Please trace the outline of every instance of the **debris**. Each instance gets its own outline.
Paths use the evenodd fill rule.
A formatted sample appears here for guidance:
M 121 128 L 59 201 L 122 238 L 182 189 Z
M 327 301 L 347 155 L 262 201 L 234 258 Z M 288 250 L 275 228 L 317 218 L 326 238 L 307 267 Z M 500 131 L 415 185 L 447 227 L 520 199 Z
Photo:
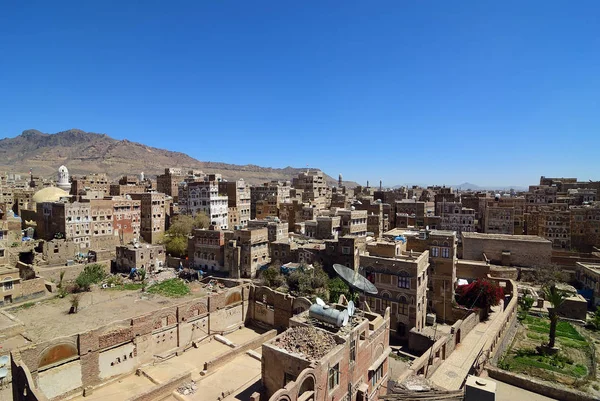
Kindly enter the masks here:
M 279 347 L 289 352 L 300 354 L 310 360 L 319 360 L 337 345 L 332 335 L 324 331 L 311 327 L 306 327 L 296 326 L 289 329 L 276 339 L 274 344 Z
M 183 384 L 183 385 L 177 388 L 177 392 L 183 395 L 186 395 L 193 394 L 197 391 L 197 387 L 196 382 L 192 380 L 191 382 Z

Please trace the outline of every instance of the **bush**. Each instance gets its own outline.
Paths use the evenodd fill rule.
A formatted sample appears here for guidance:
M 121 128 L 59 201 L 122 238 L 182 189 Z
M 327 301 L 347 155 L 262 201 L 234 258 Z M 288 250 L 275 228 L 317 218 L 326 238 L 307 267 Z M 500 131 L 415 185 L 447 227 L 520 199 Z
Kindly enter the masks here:
M 76 285 L 75 292 L 89 291 L 92 284 L 98 284 L 105 278 L 106 274 L 102 265 L 98 264 L 92 264 L 85 266 L 84 270 L 79 274 L 75 281 Z
M 285 279 L 277 267 L 273 266 L 269 266 L 267 269 L 261 272 L 261 277 L 264 285 L 275 289 L 281 287 L 285 283 Z
M 469 284 L 460 286 L 457 287 L 456 292 L 457 302 L 462 305 L 470 308 L 475 307 L 488 311 L 492 306 L 496 306 L 504 296 L 503 289 L 494 282 L 484 279 L 479 279 Z
M 333 303 L 339 302 L 340 295 L 344 295 L 348 300 L 352 300 L 351 299 L 350 291 L 348 285 L 339 277 L 337 277 L 329 281 L 328 290 L 329 288 L 329 301 Z

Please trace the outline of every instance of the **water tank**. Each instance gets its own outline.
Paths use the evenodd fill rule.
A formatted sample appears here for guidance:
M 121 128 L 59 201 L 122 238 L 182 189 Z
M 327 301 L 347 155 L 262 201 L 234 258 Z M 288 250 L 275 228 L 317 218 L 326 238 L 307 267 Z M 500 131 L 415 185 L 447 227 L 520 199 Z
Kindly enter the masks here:
M 332 308 L 327 305 L 322 306 L 317 304 L 313 304 L 309 309 L 309 316 L 320 321 L 333 325 L 337 327 L 342 327 L 346 325 L 348 321 L 348 314 L 347 310 L 342 311 Z

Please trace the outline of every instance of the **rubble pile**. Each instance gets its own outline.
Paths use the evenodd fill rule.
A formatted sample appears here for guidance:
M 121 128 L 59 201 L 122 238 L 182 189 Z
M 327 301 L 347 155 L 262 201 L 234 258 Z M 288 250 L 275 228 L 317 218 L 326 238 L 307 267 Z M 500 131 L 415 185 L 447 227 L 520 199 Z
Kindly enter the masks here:
M 180 394 L 185 395 L 193 394 L 197 391 L 197 387 L 195 381 L 192 380 L 191 382 L 183 384 L 183 385 L 177 388 L 177 392 Z
M 319 360 L 337 345 L 332 335 L 312 327 L 292 327 L 275 340 L 275 345 L 291 353 L 295 353 L 300 354 L 310 360 Z

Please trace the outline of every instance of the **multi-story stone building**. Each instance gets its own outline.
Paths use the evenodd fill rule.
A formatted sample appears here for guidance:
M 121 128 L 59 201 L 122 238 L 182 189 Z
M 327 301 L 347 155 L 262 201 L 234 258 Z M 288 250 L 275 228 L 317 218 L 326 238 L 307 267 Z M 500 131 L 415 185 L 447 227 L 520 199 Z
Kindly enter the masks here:
M 227 229 L 229 224 L 228 211 L 229 205 L 228 196 L 226 191 L 220 191 L 219 182 L 223 181 L 220 174 L 210 174 L 204 181 L 188 182 L 181 183 L 179 187 L 179 210 L 181 214 L 187 214 L 195 216 L 198 212 L 206 214 L 209 217 L 211 224 L 220 229 Z
M 188 241 L 188 255 L 193 267 L 201 269 L 205 271 L 214 272 L 229 272 L 225 267 L 225 235 L 226 231 L 215 229 L 215 226 L 210 226 L 209 229 L 195 229 L 192 236 Z
M 390 306 L 390 334 L 402 339 L 408 339 L 409 332 L 413 327 L 420 331 L 425 325 L 427 306 L 427 291 L 429 260 L 429 251 L 419 253 L 406 251 L 406 243 L 400 240 L 393 241 L 381 241 L 367 244 L 367 252 L 360 256 L 360 266 L 364 267 L 366 277 L 373 282 L 379 291 L 377 295 L 361 296 L 361 302 L 367 302 L 372 311 L 384 311 Z
M 51 240 L 55 238 L 63 238 L 73 242 L 83 249 L 90 248 L 92 241 L 92 225 L 91 206 L 89 202 L 45 202 L 41 203 L 37 203 L 37 225 L 36 230 L 38 238 L 46 240 Z
M 113 217 L 113 228 L 115 235 L 119 237 L 119 242 L 121 245 L 129 243 L 140 238 L 141 214 L 141 201 L 132 199 L 131 196 L 117 196 L 112 197 Z
M 185 175 L 180 168 L 165 168 L 164 174 L 157 176 L 156 182 L 156 186 L 157 192 L 165 194 L 173 198 L 173 202 L 177 203 L 179 194 L 178 195 L 179 184 L 185 179 Z
M 285 203 L 290 201 L 290 193 L 291 183 L 288 181 L 271 181 L 259 186 L 251 186 L 250 190 L 251 192 L 251 217 L 252 219 L 256 218 L 256 205 L 259 200 L 272 199 L 272 198 L 276 199 L 277 203 Z
M 265 399 L 270 401 L 283 400 L 309 401 L 314 400 L 376 400 L 387 392 L 388 372 L 389 367 L 388 356 L 391 351 L 389 347 L 389 336 L 390 314 L 386 310 L 383 316 L 365 311 L 358 313 L 350 319 L 348 326 L 341 328 L 333 328 L 310 315 L 308 310 L 289 319 L 289 328 L 274 339 L 263 344 L 262 349 L 262 381 L 265 391 Z M 302 351 L 298 350 L 295 338 L 303 336 L 315 339 L 319 344 L 318 350 L 323 351 L 320 356 L 314 351 L 317 347 L 303 347 Z M 333 308 L 341 311 L 346 307 L 336 304 Z
M 141 213 L 140 224 L 140 236 L 147 242 L 153 244 L 157 243 L 163 236 L 169 221 L 170 206 L 171 198 L 163 193 L 133 193 L 129 195 L 133 200 L 140 201 L 140 209 Z
M 439 229 L 446 230 L 456 231 L 460 239 L 462 232 L 475 232 L 475 210 L 473 209 L 463 207 L 460 202 L 441 202 L 437 206 L 436 212 L 441 218 L 440 226 Z
M 254 278 L 258 270 L 270 263 L 270 258 L 268 232 L 267 227 L 262 228 L 246 229 L 230 231 L 225 232 L 225 238 L 226 244 L 224 254 L 225 269 L 229 271 L 229 276 L 233 278 Z
M 71 177 L 71 187 L 70 191 L 71 195 L 85 195 L 88 191 L 99 192 L 103 192 L 104 196 L 108 196 L 110 193 L 110 182 L 106 174 L 103 173 L 99 174 L 91 174 L 86 176 L 78 177 Z
M 163 245 L 134 244 L 134 245 L 116 246 L 116 267 L 118 271 L 124 272 L 128 272 L 133 268 L 142 269 L 147 269 L 148 272 L 152 272 L 166 265 L 166 253 Z
M 250 219 L 250 212 L 251 204 L 250 189 L 249 185 L 242 179 L 231 182 L 225 181 L 219 182 L 219 192 L 227 194 L 228 200 L 228 216 L 229 220 L 228 225 L 229 229 L 243 228 L 247 227 L 248 222 Z
M 275 218 L 268 218 L 260 220 L 250 220 L 248 223 L 248 228 L 259 228 L 266 227 L 268 231 L 268 238 L 269 242 L 284 240 L 288 238 L 288 233 L 289 231 L 287 222 L 282 222 L 279 218 L 273 217 Z
M 583 288 L 591 292 L 590 303 L 596 307 L 600 305 L 600 263 L 590 263 L 576 262 L 576 279 L 582 284 Z
M 493 234 L 513 234 L 518 235 L 523 234 L 524 220 L 524 212 L 525 198 L 522 197 L 518 198 L 496 196 L 494 200 L 487 200 L 485 203 L 483 217 L 483 232 Z
M 330 206 L 331 202 L 331 190 L 327 185 L 326 180 L 322 171 L 315 170 L 313 171 L 301 172 L 297 177 L 292 180 L 292 187 L 302 192 L 302 202 L 310 202 L 315 204 L 319 204 L 320 208 L 326 208 Z
M 341 209 L 336 211 L 336 216 L 340 216 L 341 234 L 343 236 L 366 236 L 367 232 L 367 210 L 349 210 Z
M 275 196 L 273 196 L 266 199 L 256 201 L 255 208 L 256 212 L 255 217 L 257 219 L 273 218 L 279 216 L 279 205 L 277 200 Z
M 126 175 L 121 178 L 117 184 L 110 184 L 110 196 L 122 196 L 133 193 L 140 193 L 147 192 L 152 190 L 152 182 L 148 180 L 141 181 L 138 176 L 132 175 Z

